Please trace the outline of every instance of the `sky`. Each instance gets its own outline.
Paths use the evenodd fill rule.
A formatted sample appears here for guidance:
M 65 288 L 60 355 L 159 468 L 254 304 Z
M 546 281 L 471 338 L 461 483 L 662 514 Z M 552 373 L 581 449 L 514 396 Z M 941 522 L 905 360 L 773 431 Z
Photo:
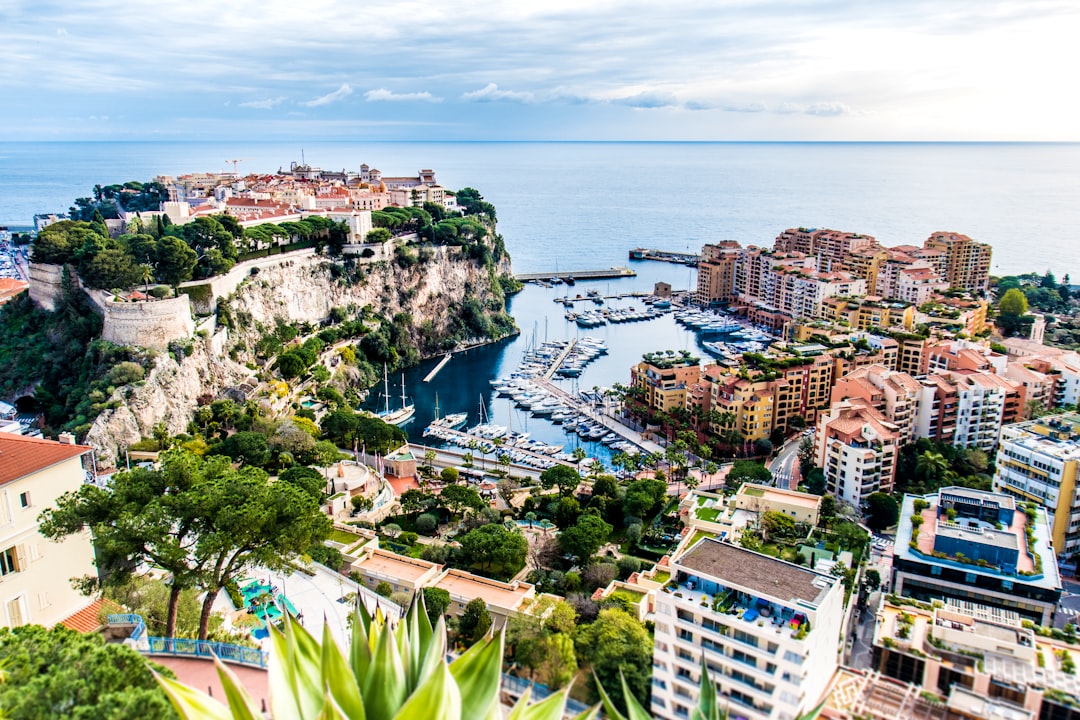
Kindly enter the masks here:
M 156 0 L 152 4 L 113 0 L 4 0 L 0 5 L 0 136 L 7 140 L 241 139 L 474 140 L 713 140 L 1080 141 L 1080 97 L 1074 77 L 1076 39 L 1080 33 L 1080 4 L 1073 0 L 697 0 L 561 0 L 485 2 L 393 0 Z

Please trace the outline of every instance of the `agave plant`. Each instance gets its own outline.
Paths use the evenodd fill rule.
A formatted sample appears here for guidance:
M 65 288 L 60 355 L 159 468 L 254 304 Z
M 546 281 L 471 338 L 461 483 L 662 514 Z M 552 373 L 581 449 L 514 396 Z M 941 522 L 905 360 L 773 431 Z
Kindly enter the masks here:
M 377 608 L 374 618 L 360 602 L 353 615 L 351 644 L 347 656 L 342 653 L 325 624 L 321 644 L 302 626 L 287 619 L 284 633 L 273 629 L 269 667 L 270 715 L 277 720 L 504 720 L 500 702 L 503 633 L 478 643 L 448 663 L 444 619 L 431 626 L 420 593 L 404 618 L 394 624 Z M 232 672 L 218 660 L 214 660 L 228 701 L 226 705 L 178 681 L 156 676 L 179 715 L 187 720 L 262 720 L 263 714 Z M 533 704 L 530 689 L 517 702 L 505 720 L 562 720 L 569 689 Z M 720 720 L 714 686 L 708 681 L 703 664 L 701 704 L 691 720 Z M 643 720 L 651 717 L 624 687 L 629 718 L 621 716 L 601 687 L 602 704 L 612 720 Z M 599 704 L 578 715 L 574 720 L 593 720 L 599 712 Z

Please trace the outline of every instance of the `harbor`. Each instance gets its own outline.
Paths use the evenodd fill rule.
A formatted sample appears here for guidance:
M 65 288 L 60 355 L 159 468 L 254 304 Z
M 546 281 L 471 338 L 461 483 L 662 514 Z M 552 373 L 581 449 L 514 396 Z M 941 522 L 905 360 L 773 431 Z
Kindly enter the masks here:
M 565 283 L 570 284 L 579 280 L 591 280 L 636 277 L 637 273 L 626 266 L 616 266 L 607 269 L 562 271 L 557 270 L 549 272 L 517 273 L 514 278 L 522 282 L 541 282 L 553 285 Z
M 678 298 L 693 286 L 692 279 L 674 293 L 673 307 L 641 321 L 609 322 L 589 329 L 566 317 L 566 299 L 578 310 L 602 309 L 591 298 L 603 299 L 603 307 L 617 318 L 632 310 L 656 309 L 654 304 L 646 304 L 657 282 L 685 278 L 685 271 L 675 271 L 667 264 L 644 265 L 639 275 L 614 281 L 585 281 L 568 294 L 566 288 L 529 284 L 508 301 L 521 333 L 499 342 L 453 353 L 452 363 L 443 354 L 405 371 L 408 400 L 416 406 L 416 419 L 402 427 L 411 442 L 464 453 L 472 441 L 477 463 L 485 456 L 490 468 L 498 467 L 496 449 L 505 447 L 513 467 L 540 469 L 542 464 L 574 464 L 574 452 L 587 458 L 579 467 L 584 470 L 595 459 L 611 468 L 615 453 L 663 452 L 656 440 L 618 422 L 615 385 L 629 383 L 630 369 L 647 352 L 670 349 L 705 354 L 699 333 L 675 320 L 674 313 L 682 310 Z M 463 415 L 460 425 L 425 434 L 436 419 Z M 529 403 L 528 408 L 491 382 L 514 380 L 516 393 Z M 474 430 L 477 425 L 503 426 L 507 433 L 499 440 Z M 510 432 L 527 435 L 535 450 L 506 443 Z M 602 343 L 606 350 L 589 357 L 587 338 Z M 538 445 L 561 448 L 549 455 Z M 511 377 L 522 370 L 530 377 Z M 545 404 L 539 392 L 549 397 Z M 367 404 L 381 403 L 376 397 Z M 430 374 L 441 365 L 435 377 Z

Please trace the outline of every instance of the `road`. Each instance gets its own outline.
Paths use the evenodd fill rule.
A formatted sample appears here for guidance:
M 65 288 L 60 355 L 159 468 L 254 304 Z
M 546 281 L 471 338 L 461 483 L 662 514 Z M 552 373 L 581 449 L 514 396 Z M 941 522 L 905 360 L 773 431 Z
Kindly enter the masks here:
M 795 490 L 800 480 L 798 466 L 798 452 L 800 443 L 804 436 L 799 435 L 786 443 L 768 466 L 774 477 L 774 481 L 777 486 Z

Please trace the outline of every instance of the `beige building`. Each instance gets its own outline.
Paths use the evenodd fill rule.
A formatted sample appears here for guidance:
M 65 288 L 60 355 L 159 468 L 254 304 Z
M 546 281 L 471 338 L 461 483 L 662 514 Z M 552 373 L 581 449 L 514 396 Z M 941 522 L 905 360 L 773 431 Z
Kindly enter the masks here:
M 830 493 L 856 507 L 861 507 L 868 496 L 875 492 L 891 493 L 894 484 L 897 455 L 900 443 L 900 430 L 862 398 L 852 398 L 835 404 L 819 417 L 815 442 L 816 465 L 823 468 L 827 487 Z
M 734 298 L 735 282 L 735 269 L 741 249 L 736 241 L 724 241 L 717 244 L 708 244 L 703 247 L 698 266 L 697 288 L 694 299 L 699 305 L 711 305 L 730 301 Z
M 394 592 L 406 592 L 412 597 L 423 588 L 433 583 L 443 570 L 441 565 L 420 559 L 408 557 L 374 547 L 364 547 L 360 557 L 350 565 L 350 572 L 356 572 L 360 577 L 361 584 L 374 590 L 383 582 L 388 583 Z
M 992 249 L 990 245 L 973 241 L 970 237 L 956 233 L 939 231 L 932 234 L 924 243 L 924 248 L 943 251 L 945 258 L 945 270 L 944 277 L 952 287 L 985 294 L 988 288 L 989 272 Z
M 917 415 L 923 387 L 916 379 L 906 373 L 895 372 L 882 365 L 871 365 L 856 369 L 840 378 L 832 390 L 832 402 L 836 403 L 849 398 L 861 398 L 877 410 L 890 422 L 896 426 L 901 444 L 915 441 Z
M 433 586 L 449 591 L 451 602 L 446 611 L 449 616 L 460 616 L 469 602 L 477 598 L 483 599 L 492 618 L 492 624 L 495 629 L 504 626 L 508 617 L 513 613 L 525 612 L 537 596 L 534 585 L 516 581 L 508 583 L 482 577 L 457 569 L 448 569 L 434 582 Z
M 76 490 L 84 483 L 85 474 L 80 458 L 92 450 L 88 447 L 4 433 L 0 433 L 0 627 L 15 627 L 31 623 L 50 627 L 90 604 L 92 600 L 79 593 L 70 583 L 73 578 L 97 575 L 90 531 L 71 535 L 58 544 L 40 535 L 38 519 L 42 511 L 53 506 L 62 494 Z

